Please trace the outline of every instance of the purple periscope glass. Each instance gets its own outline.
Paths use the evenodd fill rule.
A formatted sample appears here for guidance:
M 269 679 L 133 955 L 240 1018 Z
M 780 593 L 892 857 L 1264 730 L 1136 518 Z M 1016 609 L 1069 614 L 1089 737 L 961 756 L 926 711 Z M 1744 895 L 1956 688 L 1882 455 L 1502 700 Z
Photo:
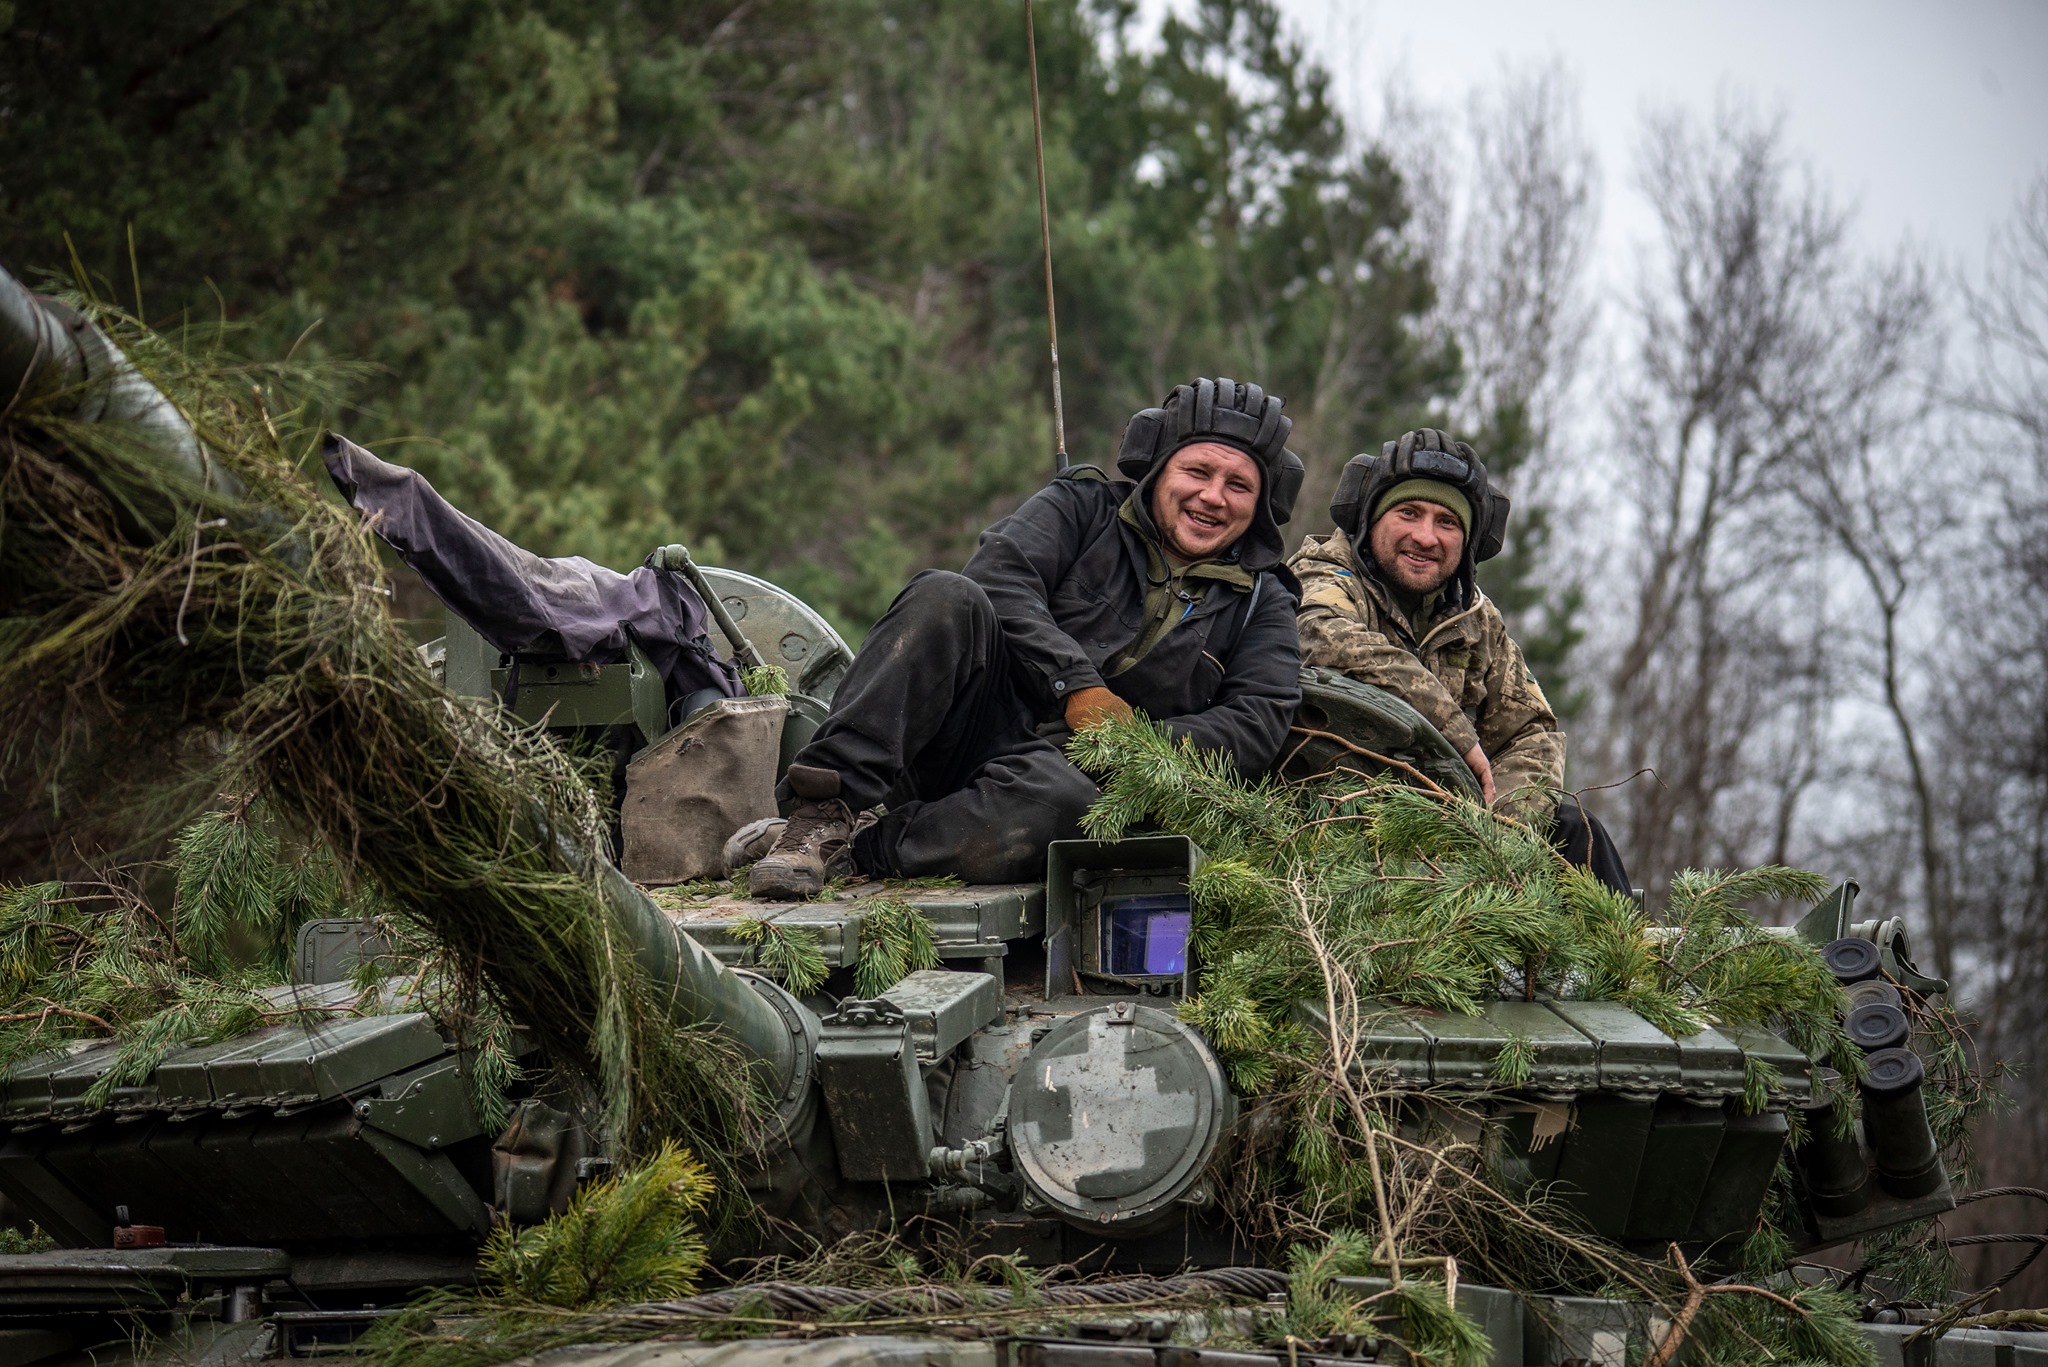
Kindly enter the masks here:
M 1188 942 L 1191 930 L 1191 907 L 1186 893 L 1132 895 L 1105 901 L 1101 909 L 1104 942 L 1102 959 L 1106 973 L 1115 977 L 1162 977 L 1179 975 L 1186 971 Z

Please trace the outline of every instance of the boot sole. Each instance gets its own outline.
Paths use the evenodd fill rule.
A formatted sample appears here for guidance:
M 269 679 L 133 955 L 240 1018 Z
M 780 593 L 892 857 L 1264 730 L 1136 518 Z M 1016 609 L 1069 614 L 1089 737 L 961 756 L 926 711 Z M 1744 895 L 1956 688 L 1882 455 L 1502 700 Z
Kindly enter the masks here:
M 750 896 L 758 899 L 784 901 L 805 899 L 822 891 L 823 880 L 797 870 L 764 870 L 758 863 L 750 875 L 748 884 Z

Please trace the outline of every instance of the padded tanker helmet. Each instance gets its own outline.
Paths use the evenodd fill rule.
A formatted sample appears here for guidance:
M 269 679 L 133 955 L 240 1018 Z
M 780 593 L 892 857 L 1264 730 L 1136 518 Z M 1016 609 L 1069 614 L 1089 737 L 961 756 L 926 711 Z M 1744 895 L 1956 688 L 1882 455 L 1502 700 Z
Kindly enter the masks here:
M 1263 477 L 1262 499 L 1276 528 L 1288 521 L 1305 473 L 1302 460 L 1285 446 L 1293 421 L 1283 414 L 1284 401 L 1253 384 L 1240 384 L 1228 378 L 1198 378 L 1194 383 L 1177 386 L 1162 407 L 1141 410 L 1127 424 L 1117 460 L 1119 473 L 1143 484 L 1174 452 L 1196 443 L 1215 442 L 1244 452 L 1259 464 Z
M 1417 429 L 1385 443 L 1380 453 L 1360 453 L 1344 466 L 1329 508 L 1337 527 L 1356 542 L 1369 524 L 1371 509 L 1384 492 L 1409 479 L 1430 479 L 1452 486 L 1464 494 L 1472 507 L 1474 525 L 1466 546 L 1470 564 L 1490 559 L 1501 551 L 1511 503 L 1507 496 L 1491 486 L 1484 466 L 1472 447 L 1437 429 Z

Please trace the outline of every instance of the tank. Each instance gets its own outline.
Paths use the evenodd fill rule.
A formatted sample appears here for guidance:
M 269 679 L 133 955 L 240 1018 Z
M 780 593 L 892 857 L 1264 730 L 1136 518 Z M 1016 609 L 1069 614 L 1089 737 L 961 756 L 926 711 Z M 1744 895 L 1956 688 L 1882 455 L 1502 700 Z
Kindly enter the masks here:
M 1053 843 L 1040 882 L 900 890 L 858 885 L 814 903 L 762 903 L 724 894 L 657 901 L 599 850 L 578 850 L 675 1020 L 722 1030 L 763 1072 L 778 1122 L 748 1194 L 790 1229 L 823 1239 L 929 1214 L 955 1231 L 968 1251 L 1162 1276 L 1256 1259 L 1223 1211 L 1218 1184 L 1256 1116 L 1207 1040 L 1176 1013 L 1196 974 L 1189 883 L 1206 854 L 1183 837 Z M 349 979 L 379 947 L 368 923 L 326 920 L 302 928 L 290 985 L 274 992 L 311 1018 L 169 1055 L 142 1081 L 96 1092 L 115 1051 L 87 1039 L 18 1063 L 0 1078 L 0 1194 L 60 1247 L 0 1258 L 0 1362 L 54 1362 L 167 1325 L 190 1358 L 226 1363 L 331 1350 L 422 1286 L 465 1282 L 492 1227 L 542 1220 L 615 1159 L 605 1132 L 553 1095 L 522 1096 L 504 1125 L 487 1125 L 470 1098 L 467 1055 L 422 1009 L 354 1017 Z M 1799 1119 L 1797 1239 L 1820 1246 L 1890 1229 L 1954 1206 L 1946 1175 L 1928 1160 L 1915 1070 L 1901 1060 L 1868 1083 L 1863 1133 L 1827 1126 L 1840 1086 L 1794 1045 L 1764 1030 L 1707 1030 L 1680 1040 L 1614 1002 L 1504 999 L 1469 1017 L 1372 1004 L 1359 1069 L 1425 1107 L 1453 1101 L 1482 1115 L 1492 1168 L 1513 1184 L 1545 1183 L 1592 1230 L 1634 1250 L 1709 1249 L 1753 1226 Z M 153 425 L 168 459 L 201 464 L 190 429 L 91 326 L 57 311 L 0 278 L 0 387 L 13 391 L 50 374 L 111 374 L 100 409 Z M 750 762 L 764 788 L 787 749 L 782 729 L 815 726 L 852 654 L 818 614 L 765 580 L 707 567 L 727 647 L 759 630 L 797 685 Z M 1306 673 L 1299 764 L 1376 766 L 1382 756 L 1455 789 L 1471 779 L 1451 747 L 1397 697 L 1319 670 Z M 648 758 L 724 705 L 669 719 L 635 662 L 527 679 L 519 704 L 560 727 L 629 729 L 634 754 Z M 1495 1362 L 1564 1361 L 1618 1302 L 1522 1307 L 1508 1293 L 1466 1284 L 1457 1299 L 1495 1330 Z M 1846 982 L 1879 974 L 1926 989 L 1897 921 L 1854 919 L 1855 884 L 1844 884 L 1794 931 L 1830 948 Z M 881 906 L 900 898 L 926 918 L 938 963 L 863 997 L 854 978 Z M 758 961 L 761 922 L 806 932 L 824 954 L 825 977 L 795 994 Z M 993 1365 L 988 1343 L 872 1338 L 803 1355 Z M 455 631 L 437 652 L 449 688 L 497 696 L 501 661 Z M 1045 1367 L 1105 1363 L 1100 1345 L 1019 1341 L 1004 1354 Z M 1115 1361 L 1229 1367 L 1244 1356 L 1137 1344 Z M 1509 1047 L 1527 1053 L 1526 1080 L 1504 1089 L 1495 1068 Z M 1775 1081 L 1760 1110 L 1741 1103 L 1757 1064 Z M 1647 1320 L 1615 1340 L 1646 1345 Z M 796 1350 L 759 1344 L 762 1362 Z

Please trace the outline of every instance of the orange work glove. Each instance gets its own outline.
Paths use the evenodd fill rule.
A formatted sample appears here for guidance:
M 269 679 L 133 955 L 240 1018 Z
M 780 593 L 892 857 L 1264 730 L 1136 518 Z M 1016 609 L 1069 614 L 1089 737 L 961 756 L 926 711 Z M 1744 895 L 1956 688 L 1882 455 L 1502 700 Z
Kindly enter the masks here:
M 1104 687 L 1096 686 L 1076 691 L 1067 701 L 1063 710 L 1068 727 L 1076 732 L 1112 719 L 1129 720 L 1133 714 L 1131 706 L 1112 691 Z

